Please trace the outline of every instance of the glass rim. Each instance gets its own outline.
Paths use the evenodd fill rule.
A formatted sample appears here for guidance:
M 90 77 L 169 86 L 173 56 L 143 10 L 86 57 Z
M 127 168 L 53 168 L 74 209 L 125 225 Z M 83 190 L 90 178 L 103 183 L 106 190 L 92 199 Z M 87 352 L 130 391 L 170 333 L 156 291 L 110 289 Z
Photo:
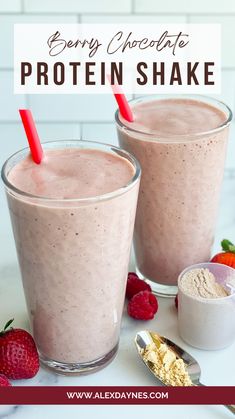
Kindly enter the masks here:
M 196 133 L 186 134 L 171 134 L 156 132 L 152 133 L 148 133 L 143 130 L 139 130 L 132 128 L 121 121 L 119 115 L 120 113 L 118 108 L 115 113 L 115 120 L 118 126 L 128 132 L 133 133 L 144 136 L 146 137 L 142 139 L 138 138 L 140 141 L 147 140 L 151 141 L 159 137 L 158 143 L 165 142 L 183 142 L 185 139 L 190 138 L 193 140 L 219 132 L 230 125 L 233 117 L 232 111 L 228 105 L 224 102 L 210 96 L 193 94 L 189 95 L 185 94 L 175 94 L 169 95 L 165 94 L 161 94 L 157 95 L 144 95 L 137 98 L 132 99 L 127 102 L 130 104 L 136 104 L 145 100 L 148 102 L 155 99 L 168 99 L 170 100 L 176 98 L 181 99 L 189 99 L 201 101 L 204 103 L 210 104 L 210 100 L 215 107 L 221 110 L 221 105 L 227 111 L 226 120 L 221 124 L 219 126 L 209 130 Z M 160 141 L 162 137 L 165 141 Z
M 132 165 L 135 171 L 134 174 L 127 183 L 119 188 L 105 194 L 82 198 L 54 198 L 36 195 L 23 191 L 12 184 L 8 179 L 8 173 L 6 173 L 9 164 L 16 156 L 21 155 L 24 157 L 30 152 L 29 146 L 21 149 L 11 155 L 4 163 L 1 170 L 1 178 L 6 188 L 15 193 L 23 197 L 43 202 L 45 201 L 52 202 L 80 203 L 83 204 L 109 200 L 125 193 L 133 187 L 138 181 L 141 175 L 141 168 L 137 159 L 129 152 L 119 147 L 109 144 L 96 141 L 91 141 L 71 139 L 72 140 L 55 140 L 42 142 L 42 147 L 45 145 L 58 145 L 58 150 L 59 149 L 64 147 L 59 147 L 68 144 L 87 146 L 88 150 L 93 148 L 98 150 L 100 146 L 105 148 L 109 152 L 116 152 L 119 156 L 127 159 Z
M 186 296 L 191 299 L 195 301 L 195 300 L 202 303 L 208 303 L 210 304 L 230 299 L 235 298 L 235 292 L 232 293 L 224 297 L 210 298 L 201 297 L 195 296 L 190 295 L 185 293 L 181 286 L 181 279 L 183 275 L 187 272 L 191 270 L 196 269 L 200 266 L 205 265 L 205 267 L 213 265 L 214 266 L 220 266 L 225 267 L 229 272 L 229 269 L 232 273 L 234 270 L 234 277 L 235 275 L 235 269 L 227 265 L 221 264 L 222 263 L 206 262 L 202 262 L 200 263 L 194 264 L 187 267 L 179 274 L 178 279 L 178 289 Z

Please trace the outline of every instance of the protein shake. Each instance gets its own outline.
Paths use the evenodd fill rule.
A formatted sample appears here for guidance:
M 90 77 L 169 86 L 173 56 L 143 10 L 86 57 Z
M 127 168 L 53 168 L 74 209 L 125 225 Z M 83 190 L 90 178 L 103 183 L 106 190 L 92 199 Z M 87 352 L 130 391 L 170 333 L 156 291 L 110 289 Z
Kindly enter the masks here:
M 44 157 L 41 165 L 36 165 L 28 154 L 28 150 L 24 150 L 11 157 L 3 168 L 3 177 L 6 187 L 9 206 L 32 330 L 40 353 L 41 360 L 48 366 L 64 372 L 87 372 L 101 367 L 111 360 L 117 351 L 123 305 L 139 183 L 140 171 L 137 161 L 127 153 L 117 148 L 95 143 L 76 141 L 66 142 L 44 143 Z
M 163 295 L 171 295 L 175 293 L 178 275 L 186 266 L 210 259 L 210 253 L 213 240 L 221 184 L 223 175 L 228 133 L 228 126 L 231 120 L 231 112 L 223 103 L 204 97 L 189 98 L 181 97 L 165 99 L 147 97 L 130 102 L 134 116 L 134 123 L 129 123 L 123 120 L 117 112 L 116 117 L 119 141 L 121 146 L 135 155 L 138 159 L 142 168 L 142 175 L 135 228 L 134 243 L 138 272 L 144 278 L 150 281 L 154 291 Z

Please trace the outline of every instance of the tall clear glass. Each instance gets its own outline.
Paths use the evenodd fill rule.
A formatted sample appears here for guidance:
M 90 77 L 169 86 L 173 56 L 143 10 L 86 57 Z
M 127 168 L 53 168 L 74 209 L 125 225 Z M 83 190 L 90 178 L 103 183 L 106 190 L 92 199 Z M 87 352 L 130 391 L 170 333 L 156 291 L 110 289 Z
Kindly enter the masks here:
M 40 356 L 41 362 L 48 367 L 63 373 L 85 373 L 94 371 L 104 366 L 113 359 L 117 351 L 118 346 L 130 251 L 133 232 L 140 175 L 140 167 L 138 161 L 127 152 L 116 147 L 94 142 L 78 141 L 57 141 L 43 144 L 43 149 L 63 149 L 72 148 L 99 150 L 123 157 L 132 164 L 134 174 L 129 183 L 111 193 L 84 199 L 57 199 L 31 195 L 20 190 L 10 183 L 8 176 L 12 168 L 29 153 L 28 148 L 17 152 L 6 161 L 2 169 L 2 177 L 6 191 L 25 294 L 32 331 Z
M 200 126 L 197 133 L 181 135 L 173 134 L 161 134 L 136 130 L 122 120 L 117 110 L 116 115 L 116 123 L 120 146 L 134 155 L 140 162 L 142 173 L 134 235 L 134 244 L 138 274 L 149 282 L 156 293 L 165 296 L 175 295 L 177 291 L 177 279 L 180 273 L 186 266 L 209 260 L 213 240 L 225 159 L 228 135 L 228 128 L 232 118 L 232 112 L 225 104 L 215 99 L 196 95 L 178 96 L 163 95 L 142 97 L 129 102 L 131 107 L 137 104 L 164 99 L 193 99 L 221 110 L 226 115 L 226 120 L 221 126 L 206 132 L 200 132 Z M 184 110 L 187 112 L 187 103 Z

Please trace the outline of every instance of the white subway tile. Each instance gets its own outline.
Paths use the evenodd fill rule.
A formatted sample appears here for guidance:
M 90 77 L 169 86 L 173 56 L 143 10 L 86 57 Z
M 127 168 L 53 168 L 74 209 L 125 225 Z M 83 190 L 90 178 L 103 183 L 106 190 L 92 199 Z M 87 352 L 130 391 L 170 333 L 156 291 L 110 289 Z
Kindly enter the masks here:
M 79 113 L 77 96 L 71 95 L 45 95 L 42 94 L 38 95 L 29 95 L 28 98 L 29 107 L 34 114 L 35 118 L 39 121 L 74 121 L 78 120 L 78 113 Z
M 14 37 L 14 24 L 19 23 L 77 23 L 77 16 L 58 16 L 32 15 L 0 15 L 0 30 L 1 34 L 0 39 L 0 50 L 2 53 L 0 56 L 0 68 L 6 68 L 13 67 L 13 59 Z
M 13 91 L 14 87 L 13 78 L 13 71 L 0 71 L 0 120 L 9 120 L 18 121 L 19 117 L 18 109 L 26 107 L 25 95 L 14 95 Z
M 101 123 L 99 124 L 93 123 L 85 124 L 87 123 L 82 124 L 82 139 L 87 140 L 93 140 L 110 144 L 114 145 L 118 145 L 115 123 L 114 122 L 111 124 L 105 124 Z
M 131 12 L 131 0 L 92 0 L 59 0 L 61 1 L 55 0 L 24 0 L 24 10 L 27 12 L 39 12 L 62 13 L 113 13 L 117 12 L 122 13 Z
M 37 122 L 37 128 L 40 139 L 44 142 L 46 141 L 69 140 L 81 139 L 81 129 L 79 124 L 77 123 L 47 123 Z
M 1 150 L 0 157 L 0 167 L 4 163 L 6 159 L 19 150 L 23 148 L 27 147 L 27 140 L 25 136 L 24 129 L 18 117 L 19 122 L 17 123 L 0 123 Z
M 1 0 L 0 3 L 0 13 L 2 12 L 6 13 L 11 12 L 20 12 L 21 10 L 21 0 Z
M 222 65 L 226 67 L 231 67 L 235 68 L 235 39 L 234 35 L 235 21 L 235 16 L 190 16 L 190 23 L 202 23 L 206 24 L 215 23 L 220 23 L 221 25 L 222 42 L 221 43 Z M 233 1 L 234 7 L 235 10 L 235 1 Z M 220 2 L 223 4 L 226 2 Z
M 211 95 L 224 102 L 230 107 L 233 112 L 234 112 L 235 108 L 235 70 L 231 70 L 227 69 L 229 70 L 222 70 L 221 90 L 221 94 L 219 95 Z
M 158 1 L 154 0 L 134 0 L 134 11 L 138 13 L 179 13 L 218 13 L 230 13 L 235 12 L 235 4 L 234 0 L 228 0 L 222 1 L 216 0 L 196 0 L 198 1 L 190 0 L 179 0 L 175 1 L 171 0 Z
M 99 15 L 81 15 L 81 22 L 86 23 L 124 23 L 122 24 L 130 23 L 134 23 L 132 24 L 138 23 L 145 24 L 150 23 L 154 24 L 155 23 L 186 23 L 186 15 L 159 15 L 155 14 L 143 15 L 140 14 L 136 15 Z
M 114 114 L 117 107 L 116 102 L 112 94 L 108 95 L 104 94 L 96 95 L 86 94 L 88 95 L 29 95 L 29 106 L 35 114 L 35 118 L 40 121 L 62 121 L 97 122 L 101 121 L 106 122 L 112 122 L 114 119 Z

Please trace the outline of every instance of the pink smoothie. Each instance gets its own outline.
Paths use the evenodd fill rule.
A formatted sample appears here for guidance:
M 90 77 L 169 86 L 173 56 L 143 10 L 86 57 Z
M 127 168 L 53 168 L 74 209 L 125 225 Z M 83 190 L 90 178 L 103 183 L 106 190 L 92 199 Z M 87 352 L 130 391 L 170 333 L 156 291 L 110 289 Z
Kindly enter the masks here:
M 115 350 L 118 344 L 126 281 L 138 191 L 138 179 L 126 188 L 122 188 L 132 181 L 135 171 L 134 166 L 125 158 L 113 153 L 99 150 L 74 148 L 69 147 L 58 150 L 45 148 L 43 162 L 36 166 L 28 155 L 13 167 L 8 174 L 9 182 L 22 191 L 37 196 L 37 198 L 22 195 L 8 190 L 8 199 L 29 314 L 33 333 L 42 359 L 58 361 L 62 363 L 87 363 L 101 358 Z M 94 199 L 86 198 L 99 197 L 110 192 L 115 195 Z
M 223 128 L 217 131 L 211 131 L 224 124 L 227 119 L 226 114 L 218 108 L 199 100 L 177 98 L 141 101 L 133 105 L 134 123 L 128 123 L 120 118 L 118 125 L 119 144 L 125 149 L 133 153 L 138 159 L 142 168 L 142 176 L 134 237 L 134 243 L 138 269 L 145 278 L 164 285 L 176 285 L 179 274 L 186 266 L 200 262 L 209 260 L 211 247 L 213 240 L 220 190 L 223 174 L 228 132 L 228 128 Z

